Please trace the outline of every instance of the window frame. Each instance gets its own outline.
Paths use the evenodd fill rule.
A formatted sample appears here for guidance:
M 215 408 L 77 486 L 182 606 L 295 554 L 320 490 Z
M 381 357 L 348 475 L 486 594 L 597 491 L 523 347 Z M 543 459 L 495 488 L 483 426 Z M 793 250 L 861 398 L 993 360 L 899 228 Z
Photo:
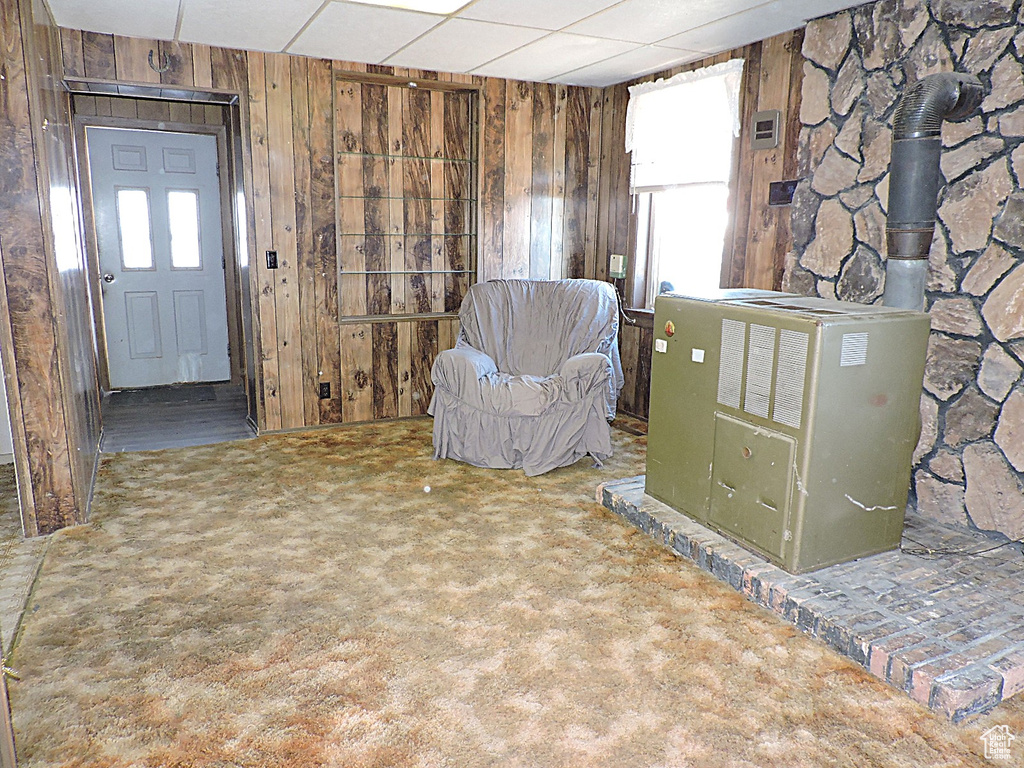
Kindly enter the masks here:
M 657 189 L 634 192 L 627 187 L 629 206 L 626 273 L 622 288 L 624 309 L 638 317 L 653 316 L 653 307 L 647 308 L 647 300 L 654 274 L 654 220 L 654 207 L 651 203 L 651 196 Z M 740 132 L 733 140 L 728 186 L 728 201 L 727 222 L 724 234 L 719 286 L 732 288 L 736 248 L 736 216 L 743 142 L 749 140 L 748 125 L 751 112 L 748 108 L 747 85 L 752 68 L 745 57 L 738 96 L 737 110 L 740 120 Z M 698 62 L 687 71 L 694 71 L 714 65 Z M 627 152 L 624 157 L 627 167 L 632 163 L 632 155 Z

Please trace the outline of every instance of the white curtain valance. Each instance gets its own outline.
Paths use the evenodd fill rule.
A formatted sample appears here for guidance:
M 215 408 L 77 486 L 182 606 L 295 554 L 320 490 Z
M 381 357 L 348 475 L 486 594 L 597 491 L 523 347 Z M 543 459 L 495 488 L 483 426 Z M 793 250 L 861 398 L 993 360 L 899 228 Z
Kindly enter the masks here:
M 733 141 L 740 131 L 739 98 L 744 61 L 739 58 L 720 64 L 629 87 L 630 97 L 627 109 L 625 149 L 631 153 L 631 186 L 633 191 L 696 183 L 728 183 Z

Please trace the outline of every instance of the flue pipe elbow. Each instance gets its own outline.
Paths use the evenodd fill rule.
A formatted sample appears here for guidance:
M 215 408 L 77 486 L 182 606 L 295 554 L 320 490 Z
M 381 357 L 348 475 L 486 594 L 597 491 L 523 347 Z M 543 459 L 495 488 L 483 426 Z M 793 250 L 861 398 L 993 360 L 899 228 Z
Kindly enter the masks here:
M 924 310 L 924 286 L 927 269 L 926 263 L 934 232 L 940 179 L 941 126 L 944 120 L 958 121 L 967 118 L 980 104 L 984 94 L 983 85 L 977 77 L 969 74 L 947 72 L 930 75 L 914 83 L 901 98 L 894 116 L 886 231 L 887 251 L 886 283 L 882 302 L 887 306 Z M 926 264 L 901 263 L 922 261 Z

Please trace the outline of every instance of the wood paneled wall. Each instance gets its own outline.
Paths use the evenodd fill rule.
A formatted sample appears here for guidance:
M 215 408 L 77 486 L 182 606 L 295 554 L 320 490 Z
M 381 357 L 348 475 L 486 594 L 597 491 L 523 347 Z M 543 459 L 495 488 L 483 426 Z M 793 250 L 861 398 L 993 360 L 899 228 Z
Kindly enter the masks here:
M 370 264 L 370 256 L 347 249 L 345 239 L 355 235 L 365 249 L 375 245 L 365 234 L 389 226 L 384 242 L 402 242 L 405 253 L 423 250 L 409 235 L 408 215 L 430 217 L 431 236 L 446 234 L 458 207 L 426 211 L 399 202 L 397 211 L 380 211 L 375 204 L 358 211 L 349 184 L 365 184 L 366 168 L 358 168 L 359 181 L 350 180 L 346 141 L 379 137 L 383 149 L 396 125 L 379 123 L 383 110 L 372 108 L 373 98 L 402 102 L 409 110 L 432 109 L 437 99 L 452 106 L 439 124 L 429 118 L 422 137 L 402 134 L 402 142 L 424 141 L 432 158 L 463 143 L 474 152 L 479 170 L 473 185 L 479 195 L 476 264 L 479 279 L 506 277 L 560 278 L 606 275 L 609 242 L 625 230 L 602 221 L 601 195 L 613 196 L 618 180 L 602 175 L 603 160 L 615 154 L 604 142 L 604 127 L 621 98 L 600 90 L 508 81 L 120 37 L 62 29 L 65 73 L 94 81 L 189 87 L 239 93 L 248 207 L 250 277 L 256 318 L 254 330 L 259 427 L 268 430 L 424 414 L 431 395 L 429 369 L 438 351 L 453 344 L 458 328 L 453 316 L 465 286 L 412 276 L 388 277 L 388 306 L 373 304 L 384 292 L 364 291 L 368 278 L 342 279 L 343 270 Z M 405 266 L 468 264 L 470 254 L 455 253 L 451 239 L 439 255 L 431 240 L 429 257 L 402 255 Z M 475 126 L 466 137 L 453 105 L 459 98 L 475 101 Z M 370 170 L 392 187 L 402 177 L 402 166 L 393 164 Z M 421 104 L 396 84 L 418 81 L 431 104 Z M 167 56 L 172 68 L 160 75 L 149 67 L 149 53 Z M 266 250 L 277 250 L 279 269 L 266 269 Z M 430 311 L 421 317 L 386 316 L 411 309 Z M 429 185 L 460 183 L 426 173 Z M 331 383 L 331 399 L 319 398 L 319 384 Z
M 44 534 L 84 520 L 93 482 L 99 443 L 98 391 L 92 341 L 90 296 L 85 277 L 85 262 L 68 98 L 60 84 L 60 53 L 57 32 L 41 2 L 2 0 L 0 7 L 0 38 L 4 43 L 0 63 L 4 76 L 0 81 L 0 168 L 0 244 L 3 284 L 0 288 L 0 345 L 3 349 L 24 528 L 27 535 Z
M 0 0 L 2 79 L 0 222 L 0 332 L 9 378 L 19 470 L 25 475 L 23 502 L 28 533 L 50 531 L 84 518 L 98 447 L 98 399 L 91 334 L 90 291 L 85 276 L 68 97 L 59 87 L 60 74 L 141 94 L 139 87 L 177 91 L 178 101 L 166 103 L 169 120 L 217 108 L 180 101 L 190 91 L 234 93 L 240 96 L 227 121 L 238 129 L 230 154 L 239 166 L 236 242 L 245 246 L 248 258 L 240 258 L 241 296 L 252 296 L 253 313 L 243 317 L 259 428 L 274 430 L 422 413 L 430 397 L 429 364 L 437 351 L 453 344 L 457 329 L 446 293 L 442 312 L 431 293 L 431 314 L 412 318 L 347 316 L 342 309 L 339 182 L 339 82 L 364 77 L 429 80 L 473 88 L 477 105 L 477 279 L 588 277 L 607 279 L 608 254 L 628 251 L 631 225 L 627 157 L 622 148 L 627 91 L 623 85 L 601 90 L 432 73 L 62 30 L 57 38 L 42 2 Z M 795 167 L 793 124 L 799 104 L 799 32 L 730 52 L 704 64 L 738 55 L 748 60 L 743 114 L 770 107 L 783 109 L 785 130 L 779 150 L 754 156 L 741 136 L 731 244 L 725 260 L 726 284 L 772 286 L 788 242 L 786 210 L 766 207 L 767 181 L 789 177 Z M 620 404 L 623 410 L 646 417 L 651 331 L 642 320 L 621 333 L 627 382 Z M 267 270 L 263 253 L 278 250 L 280 269 Z M 161 119 L 141 112 L 166 108 L 139 102 L 134 116 Z M 149 53 L 171 66 L 159 73 L 149 66 Z M 332 398 L 319 399 L 319 383 L 331 382 Z M 96 98 L 95 110 L 123 108 Z
M 768 206 L 769 182 L 795 178 L 797 170 L 797 147 L 803 58 L 801 52 L 803 30 L 797 30 L 642 79 L 652 80 L 738 58 L 745 60 L 740 108 L 742 113 L 741 134 L 736 143 L 730 199 L 730 220 L 723 257 L 722 287 L 750 287 L 776 290 L 780 287 L 785 257 L 791 247 L 792 239 L 789 227 L 789 206 Z M 619 403 L 620 410 L 644 418 L 648 416 L 650 372 L 653 337 L 652 315 L 646 312 L 629 312 L 634 324 L 624 324 L 620 335 L 623 367 L 626 381 Z M 776 148 L 769 150 L 752 150 L 750 135 L 753 113 L 770 109 L 781 110 L 780 141 Z M 617 177 L 624 177 L 621 184 L 628 186 L 628 156 L 624 152 L 611 155 L 611 163 L 626 167 L 617 171 Z M 606 99 L 628 99 L 627 84 L 606 88 Z M 614 129 L 623 133 L 615 146 L 623 147 L 624 121 L 615 121 Z M 628 190 L 624 203 L 620 186 L 618 196 L 609 205 L 628 205 Z M 636 224 L 626 218 L 621 226 L 627 231 Z M 622 230 L 616 228 L 616 234 L 621 238 Z

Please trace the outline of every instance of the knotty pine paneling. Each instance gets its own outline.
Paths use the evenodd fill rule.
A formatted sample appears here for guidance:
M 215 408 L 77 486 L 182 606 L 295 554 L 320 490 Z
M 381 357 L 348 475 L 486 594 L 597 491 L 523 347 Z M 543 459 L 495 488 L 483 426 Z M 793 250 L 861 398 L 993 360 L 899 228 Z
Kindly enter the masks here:
M 722 286 L 779 289 L 786 254 L 791 248 L 788 207 L 769 207 L 768 202 L 768 183 L 794 177 L 796 170 L 796 151 L 802 67 L 802 30 L 796 30 L 642 79 L 652 80 L 738 58 L 745 60 L 740 109 L 742 117 L 741 134 L 736 143 L 730 199 L 731 214 L 722 267 Z M 599 250 L 605 253 L 627 253 L 631 251 L 636 224 L 629 214 L 628 176 L 630 163 L 624 150 L 624 113 L 629 98 L 626 84 L 604 89 L 605 131 L 601 152 L 602 182 L 598 234 Z M 620 410 L 646 419 L 647 415 L 653 333 L 650 314 L 634 313 L 636 325 L 622 324 L 620 342 L 627 382 L 619 401 Z M 755 110 L 779 109 L 782 113 L 779 146 L 774 149 L 754 151 L 750 147 L 751 118 Z M 624 281 L 613 281 L 625 290 Z M 604 277 L 599 268 L 596 276 Z
M 503 277 L 552 278 L 594 276 L 606 269 L 607 255 L 602 238 L 602 196 L 605 98 L 600 90 L 435 73 L 62 30 L 67 76 L 238 91 L 246 187 L 249 263 L 259 427 L 268 430 L 424 414 L 432 393 L 429 371 L 436 353 L 455 344 L 456 313 L 475 269 L 479 280 Z M 134 116 L 174 115 L 206 105 L 138 102 Z M 132 110 L 120 100 L 95 98 L 95 110 Z M 149 68 L 149 52 L 170 67 L 160 75 Z M 279 269 L 267 270 L 265 251 L 277 250 Z M 319 399 L 319 383 L 331 383 L 331 398 Z M 421 83 L 419 90 L 403 87 L 411 78 Z M 365 275 L 372 270 L 412 274 Z

